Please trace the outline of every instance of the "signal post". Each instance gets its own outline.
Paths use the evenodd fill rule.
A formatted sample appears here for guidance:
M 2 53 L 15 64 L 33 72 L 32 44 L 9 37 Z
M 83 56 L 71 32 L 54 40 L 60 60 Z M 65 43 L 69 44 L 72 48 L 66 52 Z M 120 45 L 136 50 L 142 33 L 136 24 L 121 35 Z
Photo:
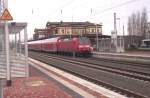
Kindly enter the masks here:
M 9 56 L 10 58 L 9 51 L 9 34 L 8 21 L 14 20 L 13 19 L 7 8 L 8 8 L 8 1 L 6 0 L 4 0 L 4 10 L 2 16 L 1 15 L 0 20 L 4 21 L 5 25 L 4 29 L 5 28 L 4 32 L 5 30 L 5 44 L 6 52 L 5 50 L 6 54 L 6 76 L 7 80 L 6 84 L 7 86 L 11 86 L 11 77 L 10 64 L 10 60 Z

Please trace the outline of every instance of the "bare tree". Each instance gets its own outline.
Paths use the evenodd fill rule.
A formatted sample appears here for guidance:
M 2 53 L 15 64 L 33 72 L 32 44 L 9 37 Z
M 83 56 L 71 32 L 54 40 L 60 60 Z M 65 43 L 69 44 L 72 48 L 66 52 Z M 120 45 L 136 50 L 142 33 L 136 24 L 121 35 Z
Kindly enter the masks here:
M 131 16 L 129 16 L 128 19 L 128 29 L 129 35 L 132 35 L 132 31 L 131 28 L 132 30 L 131 20 Z
M 134 12 L 131 17 L 131 21 L 132 29 L 132 35 L 136 35 L 136 14 Z
M 136 16 L 136 28 L 137 32 L 136 30 L 138 36 L 141 36 L 141 16 L 139 10 L 136 14 L 137 18 Z
M 144 8 L 141 14 L 141 34 L 143 39 L 144 39 L 146 34 L 147 25 L 148 21 L 147 23 L 148 19 L 147 12 L 146 8 Z
M 146 33 L 148 32 L 146 32 L 148 20 L 147 11 L 145 7 L 142 11 L 142 13 L 139 12 L 139 10 L 136 14 L 134 13 L 130 16 L 128 18 L 128 29 L 129 35 L 133 35 L 140 36 L 144 39 L 146 37 Z

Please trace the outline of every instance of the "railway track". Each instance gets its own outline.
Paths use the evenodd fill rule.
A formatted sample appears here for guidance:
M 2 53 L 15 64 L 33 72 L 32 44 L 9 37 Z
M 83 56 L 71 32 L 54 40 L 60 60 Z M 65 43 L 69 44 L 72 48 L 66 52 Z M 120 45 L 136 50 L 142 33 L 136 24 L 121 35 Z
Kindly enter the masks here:
M 98 62 L 99 63 L 94 63 L 96 62 L 94 59 L 95 62 L 88 61 L 84 59 L 81 60 L 81 57 L 80 59 L 72 58 L 65 57 L 67 58 L 65 58 L 61 56 L 58 58 L 59 57 L 54 57 L 54 55 L 52 56 L 45 54 L 46 57 L 60 60 L 76 64 L 79 64 L 86 67 L 97 69 L 113 73 L 120 74 L 120 75 L 129 77 L 137 79 L 144 81 L 146 81 L 150 82 L 150 73 L 147 73 L 135 71 L 125 69 L 117 68 L 112 67 L 101 64 Z
M 65 59 L 52 56 L 44 54 L 38 55 L 40 54 L 34 53 L 32 53 L 31 57 L 33 57 L 33 58 L 41 61 L 54 66 L 81 77 L 89 80 L 100 85 L 107 86 L 105 87 L 110 88 L 117 91 L 117 92 L 121 92 L 121 93 L 129 95 L 127 96 L 132 96 L 136 98 L 149 98 L 150 96 L 148 93 L 149 90 L 150 92 L 150 77 L 142 75 L 139 73 L 134 74 L 130 72 L 120 70 L 112 68 L 108 68 L 94 64 L 93 64 L 86 62 L 76 61 L 74 58 L 73 60 L 67 59 L 67 61 L 65 57 Z M 139 89 L 141 89 L 140 85 L 145 87 L 145 91 Z M 130 84 L 131 83 L 133 84 Z
M 62 60 L 73 63 L 81 62 L 83 63 L 90 64 L 89 66 L 87 65 L 89 67 L 97 68 L 100 69 L 100 68 L 102 69 L 106 68 L 107 69 L 112 69 L 116 70 L 113 72 L 117 72 L 117 69 L 119 74 L 120 71 L 129 73 L 130 74 L 130 73 L 134 75 L 132 75 L 131 76 L 135 77 L 133 76 L 135 75 L 139 75 L 140 78 L 140 76 L 142 77 L 146 77 L 144 78 L 149 77 L 146 79 L 142 78 L 145 79 L 143 80 L 150 81 L 149 79 L 150 75 L 150 65 L 148 64 L 143 64 L 132 62 L 121 61 L 117 60 L 118 61 L 112 60 L 103 59 L 93 58 L 86 58 L 86 61 L 85 58 L 71 58 L 67 56 L 60 56 L 52 55 L 53 54 L 49 55 L 46 53 L 44 54 L 50 56 L 50 57 L 55 59 L 55 56 L 56 56 L 57 60 L 59 56 L 60 61 L 61 60 Z M 91 66 L 92 65 L 94 66 Z

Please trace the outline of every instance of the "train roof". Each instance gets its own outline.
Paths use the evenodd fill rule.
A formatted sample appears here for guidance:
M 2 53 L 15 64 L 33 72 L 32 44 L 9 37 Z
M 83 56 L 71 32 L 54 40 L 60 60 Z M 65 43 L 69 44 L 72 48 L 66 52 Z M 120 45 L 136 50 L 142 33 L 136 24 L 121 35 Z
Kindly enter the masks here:
M 33 41 L 28 42 L 28 44 L 35 44 L 48 42 L 57 42 L 60 37 L 56 37 L 52 38 L 45 39 Z

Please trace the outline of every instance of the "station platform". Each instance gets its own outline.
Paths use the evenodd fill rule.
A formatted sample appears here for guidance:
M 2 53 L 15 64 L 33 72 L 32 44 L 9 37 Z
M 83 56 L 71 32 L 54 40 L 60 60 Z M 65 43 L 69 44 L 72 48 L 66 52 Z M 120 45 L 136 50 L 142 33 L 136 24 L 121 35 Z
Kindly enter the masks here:
M 111 59 L 116 60 L 121 60 L 130 61 L 141 62 L 145 63 L 150 64 L 150 51 L 129 51 L 121 53 L 117 53 L 105 52 L 100 52 L 94 51 L 93 54 L 94 57 L 103 58 Z
M 29 77 L 25 78 L 13 78 L 12 81 L 12 85 L 11 87 L 7 87 L 5 84 L 5 80 L 2 81 L 3 84 L 2 85 L 3 98 L 127 98 L 127 97 L 97 85 L 82 79 L 65 72 L 56 68 L 50 66 L 46 64 L 36 60 L 29 58 L 29 64 L 30 62 L 29 71 L 30 72 Z

